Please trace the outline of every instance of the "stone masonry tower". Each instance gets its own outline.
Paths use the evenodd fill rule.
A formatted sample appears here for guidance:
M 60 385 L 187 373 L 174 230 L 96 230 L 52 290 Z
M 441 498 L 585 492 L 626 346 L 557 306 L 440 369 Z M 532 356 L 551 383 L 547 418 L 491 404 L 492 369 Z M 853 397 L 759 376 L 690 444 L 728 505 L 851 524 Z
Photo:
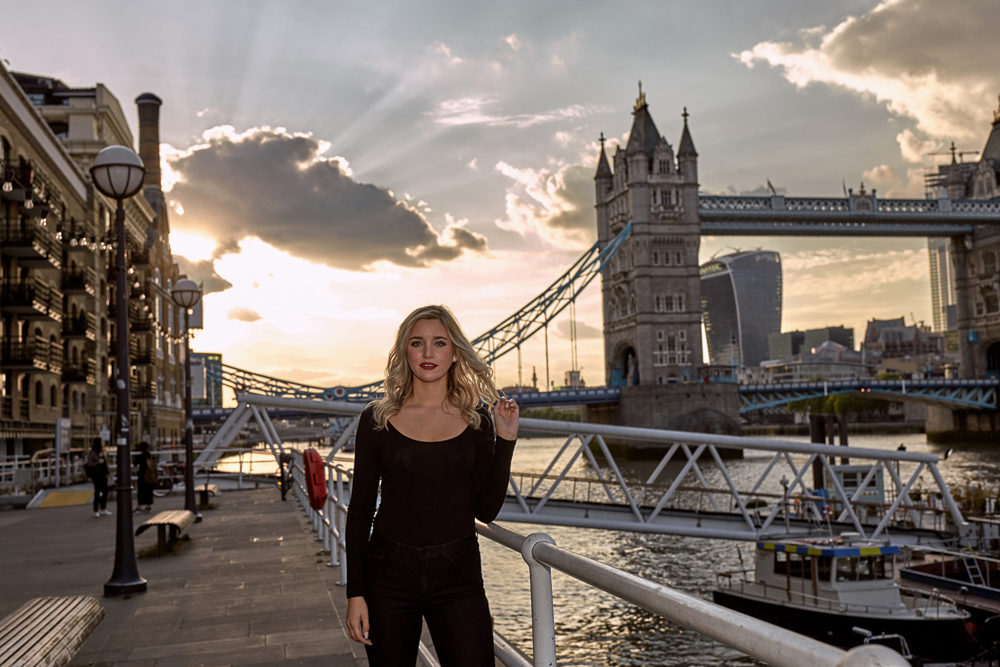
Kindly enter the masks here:
M 631 219 L 633 233 L 603 270 L 602 285 L 607 386 L 642 386 L 671 384 L 697 379 L 696 369 L 702 364 L 700 279 L 697 154 L 687 124 L 688 115 L 685 108 L 683 128 L 676 158 L 672 146 L 660 135 L 651 116 L 641 86 L 633 113 L 634 119 L 626 148 L 615 151 L 612 170 L 602 144 L 595 181 L 598 231 L 602 246 L 619 233 Z

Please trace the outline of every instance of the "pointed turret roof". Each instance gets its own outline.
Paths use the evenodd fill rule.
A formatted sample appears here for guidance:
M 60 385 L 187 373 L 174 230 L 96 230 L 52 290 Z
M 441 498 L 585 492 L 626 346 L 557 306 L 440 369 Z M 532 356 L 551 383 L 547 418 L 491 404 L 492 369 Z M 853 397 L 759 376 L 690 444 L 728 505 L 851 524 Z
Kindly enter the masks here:
M 626 153 L 630 154 L 641 151 L 651 156 L 660 138 L 660 135 L 650 115 L 640 81 L 639 86 L 639 94 L 633 112 L 634 119 L 626 149 Z
M 690 156 L 697 157 L 697 153 L 688 127 L 687 119 L 689 115 L 685 106 L 682 115 L 684 122 L 682 134 L 678 149 L 678 157 L 683 157 Z
M 605 139 L 602 131 L 600 138 L 601 147 L 597 171 L 595 175 L 595 179 L 604 178 L 612 178 L 613 174 L 606 156 L 605 147 Z
M 994 113 L 994 120 L 992 125 L 992 129 L 981 155 L 982 159 L 987 159 L 994 160 L 996 165 L 1000 164 L 1000 105 Z

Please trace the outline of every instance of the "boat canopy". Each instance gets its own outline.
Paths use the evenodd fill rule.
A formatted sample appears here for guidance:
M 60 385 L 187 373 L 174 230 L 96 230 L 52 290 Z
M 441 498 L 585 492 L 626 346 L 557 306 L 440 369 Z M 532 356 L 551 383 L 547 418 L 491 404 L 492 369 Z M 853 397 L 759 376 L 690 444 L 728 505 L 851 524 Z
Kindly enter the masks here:
M 771 542 L 759 541 L 756 548 L 770 551 L 801 554 L 802 555 L 832 557 L 853 557 L 899 554 L 900 547 L 895 545 L 873 546 L 824 545 Z

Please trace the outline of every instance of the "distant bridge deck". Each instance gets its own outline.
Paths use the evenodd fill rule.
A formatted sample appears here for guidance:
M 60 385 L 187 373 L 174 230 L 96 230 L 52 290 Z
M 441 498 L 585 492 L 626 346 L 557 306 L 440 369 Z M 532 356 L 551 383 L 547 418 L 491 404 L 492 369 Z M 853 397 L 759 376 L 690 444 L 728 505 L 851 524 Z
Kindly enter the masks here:
M 702 234 L 722 235 L 837 236 L 896 236 L 923 237 L 971 234 L 975 225 L 997 223 L 1000 218 L 1000 202 L 993 200 L 909 199 L 877 199 L 873 194 L 853 193 L 845 198 L 764 196 L 699 196 L 699 213 Z
M 999 379 L 938 379 L 916 380 L 897 379 L 891 380 L 856 379 L 854 380 L 756 384 L 739 385 L 742 413 L 822 396 L 855 392 L 868 393 L 892 400 L 909 400 L 946 406 L 976 409 L 997 409 Z M 523 406 L 532 407 L 611 404 L 619 402 L 621 391 L 619 387 L 582 387 L 575 389 L 564 389 L 545 392 L 522 392 L 509 394 Z M 194 420 L 201 423 L 225 420 L 232 408 L 194 408 Z M 273 419 L 294 419 L 312 415 L 307 411 L 270 408 L 269 413 Z M 366 395 L 358 400 L 368 402 L 373 396 Z

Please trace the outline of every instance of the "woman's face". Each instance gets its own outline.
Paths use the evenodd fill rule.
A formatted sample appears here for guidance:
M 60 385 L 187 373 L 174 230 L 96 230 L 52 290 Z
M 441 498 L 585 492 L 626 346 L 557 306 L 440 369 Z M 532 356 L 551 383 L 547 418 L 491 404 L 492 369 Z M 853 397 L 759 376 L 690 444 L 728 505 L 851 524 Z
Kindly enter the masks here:
M 408 364 L 415 381 L 430 383 L 446 378 L 453 361 L 454 351 L 450 337 L 442 321 L 431 319 L 422 319 L 415 323 L 406 342 Z

